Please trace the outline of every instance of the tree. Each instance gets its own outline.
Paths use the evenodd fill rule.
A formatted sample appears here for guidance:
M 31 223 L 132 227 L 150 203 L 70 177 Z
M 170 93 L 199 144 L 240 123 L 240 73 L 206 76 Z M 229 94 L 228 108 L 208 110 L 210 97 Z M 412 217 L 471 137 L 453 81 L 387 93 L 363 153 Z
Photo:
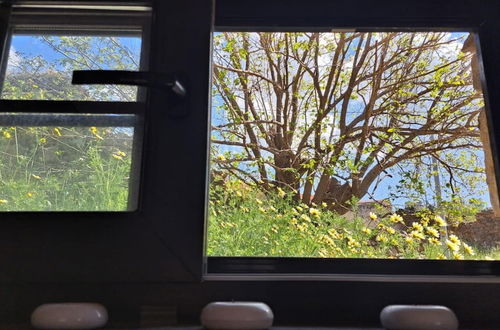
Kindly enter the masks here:
M 217 110 L 213 120 L 212 151 L 216 170 L 228 173 L 246 182 L 252 182 L 266 191 L 278 187 L 294 193 L 295 199 L 307 203 L 327 203 L 331 209 L 344 213 L 348 210 L 349 200 L 362 198 L 379 181 L 403 164 L 419 163 L 421 167 L 430 166 L 429 159 L 434 158 L 444 169 L 452 196 L 458 181 L 459 174 L 484 175 L 474 156 L 461 163 L 449 155 L 481 149 L 478 127 L 478 116 L 482 110 L 482 95 L 474 91 L 470 74 L 470 57 L 459 52 L 464 36 L 441 32 L 399 33 L 221 33 L 215 36 L 214 85 L 214 104 Z

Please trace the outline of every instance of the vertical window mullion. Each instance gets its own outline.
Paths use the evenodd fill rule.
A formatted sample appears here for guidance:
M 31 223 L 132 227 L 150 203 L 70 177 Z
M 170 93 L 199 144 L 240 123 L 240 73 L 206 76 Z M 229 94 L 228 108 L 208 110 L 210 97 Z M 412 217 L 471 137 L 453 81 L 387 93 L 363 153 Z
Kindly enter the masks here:
M 5 72 L 7 65 L 8 58 L 11 38 L 10 35 L 10 26 L 9 26 L 11 11 L 11 5 L 5 3 L 0 5 L 0 91 L 2 90 L 5 77 Z

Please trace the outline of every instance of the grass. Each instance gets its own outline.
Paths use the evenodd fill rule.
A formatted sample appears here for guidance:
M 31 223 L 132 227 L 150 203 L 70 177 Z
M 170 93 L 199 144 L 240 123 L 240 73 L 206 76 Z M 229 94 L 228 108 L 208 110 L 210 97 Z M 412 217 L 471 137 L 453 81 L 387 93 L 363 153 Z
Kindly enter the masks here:
M 384 217 L 374 214 L 366 219 L 358 217 L 350 220 L 320 205 L 305 205 L 294 202 L 291 197 L 279 189 L 265 195 L 256 188 L 237 181 L 227 181 L 220 185 L 212 185 L 210 195 L 207 255 L 212 256 L 259 256 L 345 258 L 447 259 L 500 259 L 499 250 L 481 251 L 463 241 L 455 235 L 447 233 L 447 222 L 428 211 L 419 212 L 417 221 L 408 226 L 404 224 L 402 217 L 396 214 L 391 214 Z

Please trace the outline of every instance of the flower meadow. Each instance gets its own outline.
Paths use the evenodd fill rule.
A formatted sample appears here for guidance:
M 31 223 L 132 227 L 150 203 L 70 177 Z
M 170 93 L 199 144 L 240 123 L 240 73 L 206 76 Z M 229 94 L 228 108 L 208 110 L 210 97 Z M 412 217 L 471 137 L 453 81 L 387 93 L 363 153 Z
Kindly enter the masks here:
M 0 211 L 120 211 L 127 210 L 131 166 L 132 134 L 124 129 L 115 127 L 30 127 L 17 126 L 13 127 L 0 127 Z
M 453 229 L 442 217 L 427 210 L 416 212 L 411 223 L 407 223 L 402 216 L 394 212 L 373 211 L 365 218 L 359 217 L 353 204 L 354 218 L 350 219 L 327 209 L 326 205 L 295 203 L 291 195 L 279 188 L 265 194 L 255 187 L 237 180 L 227 180 L 211 186 L 209 203 L 207 255 L 211 256 L 304 257 L 331 258 L 377 258 L 400 259 L 473 259 L 492 260 L 499 251 L 481 251 L 454 234 Z

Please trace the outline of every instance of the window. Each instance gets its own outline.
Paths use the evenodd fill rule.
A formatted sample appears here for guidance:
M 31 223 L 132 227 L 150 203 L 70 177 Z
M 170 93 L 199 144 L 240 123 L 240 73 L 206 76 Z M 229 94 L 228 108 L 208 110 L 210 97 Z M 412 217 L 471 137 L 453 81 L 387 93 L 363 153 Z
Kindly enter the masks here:
M 214 35 L 214 60 L 210 192 L 207 236 L 208 274 L 291 274 L 295 273 L 332 274 L 347 273 L 412 275 L 419 274 L 464 275 L 460 261 L 449 263 L 426 259 L 470 259 L 467 263 L 479 269 L 485 265 L 471 260 L 495 260 L 498 256 L 492 225 L 498 208 L 498 195 L 494 177 L 489 110 L 481 74 L 481 51 L 475 47 L 487 36 L 472 21 L 464 21 L 447 24 L 423 19 L 409 22 L 404 14 L 383 22 L 336 15 L 320 15 L 309 7 L 301 11 L 287 10 L 285 16 L 277 7 L 264 14 L 251 10 L 243 13 L 240 6 L 223 5 L 216 18 L 217 31 Z M 368 109 L 383 109 L 384 97 L 399 104 L 368 119 L 363 117 Z M 401 162 L 388 160 L 402 147 L 414 155 Z M 425 88 L 452 83 L 454 90 L 429 92 L 425 97 Z M 444 116 L 444 112 L 454 107 L 456 101 L 464 103 L 456 117 Z M 424 128 L 431 129 L 408 145 L 407 138 Z M 390 54 L 402 56 L 385 71 L 381 63 L 390 64 Z M 425 121 L 439 112 L 441 117 L 432 128 Z M 394 111 L 400 104 L 408 114 L 398 117 Z M 396 86 L 399 78 L 402 83 L 392 96 L 387 86 Z M 452 131 L 464 131 L 457 140 L 450 141 Z M 410 67 L 424 70 L 417 80 Z M 417 153 L 419 147 L 430 147 L 427 151 Z M 453 83 L 451 76 L 464 80 Z M 428 106 L 433 100 L 442 105 Z M 416 49 L 424 43 L 426 51 Z M 471 227 L 484 227 L 476 231 Z M 432 112 L 422 113 L 425 108 Z
M 144 42 L 147 38 L 148 12 L 136 11 L 122 12 L 99 7 L 93 12 L 77 6 L 64 9 L 17 6 L 13 8 L 6 34 L 1 89 L 2 108 L 0 133 L 2 150 L 0 211 L 133 211 L 137 208 L 140 159 L 145 91 L 133 86 L 113 85 L 71 85 L 73 70 L 122 70 L 137 71 L 145 68 Z M 99 15 L 107 15 L 105 23 Z
M 219 32 L 214 37 L 214 70 L 211 162 L 212 167 L 208 233 L 208 256 L 219 256 L 430 259 L 468 259 L 491 260 L 500 258 L 497 244 L 500 224 L 494 220 L 500 211 L 491 155 L 474 33 L 455 31 L 401 32 Z
M 70 300 L 103 301 L 113 309 L 112 328 L 147 326 L 141 316 L 152 316 L 155 322 L 162 311 L 176 309 L 178 324 L 197 324 L 201 307 L 210 300 L 264 300 L 274 309 L 277 325 L 355 326 L 379 326 L 378 314 L 385 305 L 394 303 L 441 304 L 450 306 L 456 311 L 462 326 L 488 327 L 499 322 L 495 304 L 500 293 L 498 283 L 498 261 L 476 260 L 412 260 L 396 259 L 205 256 L 203 246 L 206 208 L 209 123 L 218 124 L 209 120 L 209 107 L 212 11 L 215 7 L 215 30 L 219 32 L 333 32 L 359 33 L 418 32 L 464 32 L 476 34 L 484 72 L 483 91 L 494 157 L 497 143 L 495 128 L 499 122 L 497 89 L 500 73 L 497 61 L 499 33 L 496 4 L 489 1 L 438 2 L 425 0 L 398 2 L 383 0 L 334 1 L 262 0 L 218 0 L 216 5 L 198 0 L 170 1 L 123 1 L 124 6 L 146 6 L 139 8 L 122 7 L 118 1 L 105 1 L 106 7 L 96 5 L 95 1 L 75 2 L 17 2 L 11 22 L 30 36 L 40 35 L 39 24 L 46 23 L 52 35 L 74 36 L 68 27 L 77 25 L 80 32 L 107 30 L 104 36 L 117 35 L 128 38 L 136 31 L 127 24 L 144 15 L 151 19 L 151 36 L 142 35 L 142 60 L 147 59 L 149 72 L 161 74 L 174 73 L 186 76 L 187 116 L 170 117 L 172 107 L 164 91 L 152 88 L 145 94 L 138 90 L 138 101 L 0 100 L 0 107 L 9 121 L 34 113 L 44 114 L 42 120 L 30 120 L 26 126 L 46 128 L 51 135 L 57 127 L 63 135 L 65 126 L 53 114 L 63 114 L 80 122 L 89 117 L 85 125 L 65 125 L 85 133 L 91 142 L 99 142 L 95 135 L 110 127 L 134 128 L 134 137 L 141 136 L 144 143 L 140 157 L 135 156 L 137 138 L 132 146 L 132 172 L 140 174 L 140 189 L 132 193 L 139 196 L 134 212 L 3 212 L 0 224 L 0 279 L 3 283 L 1 317 L 8 321 L 24 323 L 33 306 L 49 301 Z M 5 23 L 5 6 L 0 6 L 0 26 Z M 85 19 L 77 19 L 75 12 L 85 12 Z M 108 88 L 91 85 L 83 88 Z

